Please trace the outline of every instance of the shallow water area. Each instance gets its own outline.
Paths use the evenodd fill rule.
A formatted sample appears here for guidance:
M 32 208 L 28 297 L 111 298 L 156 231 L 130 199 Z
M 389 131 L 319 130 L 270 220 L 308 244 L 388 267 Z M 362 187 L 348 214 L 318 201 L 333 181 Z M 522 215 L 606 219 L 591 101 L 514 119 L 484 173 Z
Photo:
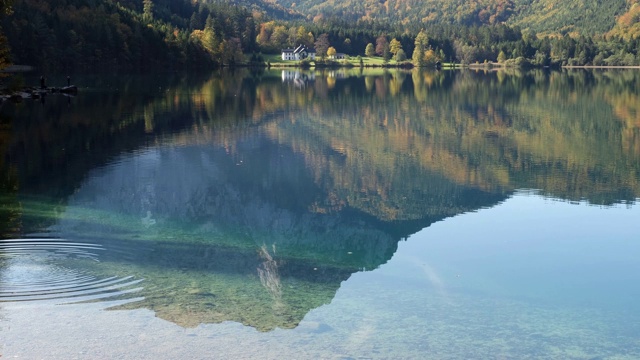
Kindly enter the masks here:
M 640 210 L 636 205 L 631 209 L 621 206 L 604 210 L 588 206 L 559 203 L 537 196 L 519 195 L 494 208 L 458 216 L 419 232 L 401 243 L 392 260 L 373 271 L 357 273 L 342 283 L 331 302 L 310 311 L 294 329 L 280 329 L 264 332 L 233 322 L 206 324 L 185 328 L 158 318 L 149 310 L 108 310 L 121 305 L 117 301 L 68 305 L 28 303 L 3 303 L 3 354 L 29 358 L 49 357 L 60 358 L 75 354 L 79 358 L 125 357 L 130 358 L 208 358 L 214 353 L 226 358 L 270 358 L 293 357 L 316 358 L 346 358 L 360 356 L 375 358 L 415 358 L 426 356 L 437 358 L 481 357 L 580 358 L 596 356 L 633 359 L 638 356 L 638 288 L 634 286 L 639 266 L 633 255 L 640 249 L 630 239 L 610 244 L 608 250 L 593 256 L 568 256 L 571 252 L 580 251 L 575 244 L 579 238 L 586 248 L 596 246 L 603 236 L 616 239 L 618 232 L 603 231 L 600 222 L 626 223 L 637 218 Z M 537 219 L 544 221 L 552 230 L 526 233 L 514 238 L 510 227 L 501 227 L 499 219 L 513 211 L 511 227 Z M 563 230 L 556 215 L 568 211 L 579 211 L 584 226 L 577 232 L 570 225 Z M 549 242 L 549 232 L 561 237 Z M 553 208 L 541 216 L 540 208 Z M 536 252 L 524 252 L 528 247 L 536 247 Z M 605 266 L 614 259 L 617 267 Z M 586 272 L 593 284 L 583 280 Z M 540 269 L 541 258 L 546 262 Z
M 640 83 L 636 74 L 610 72 L 516 73 L 359 71 L 286 72 L 222 72 L 201 76 L 90 78 L 95 87 L 72 98 L 2 108 L 5 141 L 0 214 L 0 356 L 8 358 L 101 359 L 239 358 L 408 359 L 502 358 L 507 359 L 635 359 L 640 357 L 640 261 L 640 206 L 640 127 L 632 114 Z

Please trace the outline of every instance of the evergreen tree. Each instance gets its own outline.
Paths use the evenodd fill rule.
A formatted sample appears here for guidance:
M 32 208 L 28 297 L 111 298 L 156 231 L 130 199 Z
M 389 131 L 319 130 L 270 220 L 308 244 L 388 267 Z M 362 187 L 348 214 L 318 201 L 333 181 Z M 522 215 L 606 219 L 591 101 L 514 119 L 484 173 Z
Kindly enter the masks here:
M 351 40 L 350 38 L 346 38 L 343 43 L 343 51 L 348 54 L 351 54 L 352 50 Z

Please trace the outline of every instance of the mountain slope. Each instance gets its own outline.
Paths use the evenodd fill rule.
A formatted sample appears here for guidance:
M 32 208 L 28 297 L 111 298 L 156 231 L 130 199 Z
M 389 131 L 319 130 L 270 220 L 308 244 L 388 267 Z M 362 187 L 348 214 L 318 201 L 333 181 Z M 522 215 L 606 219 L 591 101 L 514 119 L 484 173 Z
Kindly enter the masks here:
M 626 12 L 631 5 L 622 0 L 414 0 L 274 0 L 285 8 L 290 8 L 306 14 L 315 20 L 330 20 L 338 18 L 349 21 L 370 20 L 385 21 L 394 23 L 427 25 L 436 24 L 446 24 L 475 25 L 505 23 L 532 30 L 538 33 L 558 33 L 577 32 L 587 34 L 608 32 L 615 24 L 616 18 Z
M 518 11 L 508 22 L 530 29 L 537 33 L 569 33 L 574 32 L 585 34 L 606 33 L 616 24 L 616 18 L 624 13 L 629 7 L 625 0 L 516 0 L 520 3 L 516 7 Z
M 627 12 L 617 18 L 616 26 L 611 30 L 610 35 L 622 37 L 628 40 L 633 38 L 640 39 L 640 0 L 627 0 L 628 4 L 629 4 Z

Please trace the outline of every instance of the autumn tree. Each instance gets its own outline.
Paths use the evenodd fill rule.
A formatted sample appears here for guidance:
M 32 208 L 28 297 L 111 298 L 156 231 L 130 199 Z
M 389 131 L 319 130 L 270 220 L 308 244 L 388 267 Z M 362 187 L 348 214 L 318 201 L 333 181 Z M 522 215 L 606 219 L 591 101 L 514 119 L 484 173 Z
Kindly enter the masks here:
M 236 38 L 231 38 L 223 40 L 219 47 L 219 51 L 221 58 L 222 62 L 230 65 L 234 65 L 239 62 L 243 61 L 244 57 L 241 44 L 240 39 Z
M 258 34 L 256 40 L 259 46 L 263 47 L 267 47 L 269 45 L 274 23 L 272 22 L 266 22 L 268 23 L 264 23 L 260 24 Z
M 498 55 L 497 58 L 498 63 L 504 63 L 506 60 L 506 54 L 501 50 Z
M 396 56 L 399 50 L 402 50 L 402 44 L 395 38 L 393 39 L 392 39 L 389 45 L 389 47 L 391 54 L 393 54 L 394 58 Z
M 274 28 L 270 38 L 270 42 L 274 49 L 275 48 L 279 48 L 284 47 L 287 43 L 288 37 L 288 33 L 286 27 L 282 25 L 274 27 Z
M 327 54 L 327 50 L 329 49 L 330 45 L 328 35 L 327 33 L 322 33 L 316 40 L 314 44 L 316 52 L 316 54 L 322 58 L 323 59 L 325 58 Z
M 436 53 L 433 49 L 430 49 L 426 50 L 423 57 L 423 61 L 424 65 L 429 66 L 431 66 L 435 64 L 439 61 L 439 58 Z
M 368 43 L 365 49 L 365 54 L 367 57 L 371 57 L 375 56 L 375 49 L 373 44 L 372 43 Z
M 214 29 L 215 27 L 213 18 L 210 14 L 207 18 L 205 25 L 205 28 L 202 35 L 202 45 L 212 57 L 217 57 L 219 52 L 219 47 L 220 43 Z
M 297 31 L 296 33 L 296 37 L 299 43 L 304 45 L 307 46 L 312 46 L 315 40 L 313 39 L 313 35 L 309 32 L 307 32 L 306 28 L 303 26 L 299 26 Z
M 336 55 L 336 53 L 337 53 L 335 48 L 331 46 L 327 49 L 327 56 L 331 58 L 332 57 Z
M 389 46 L 387 39 L 385 35 L 380 35 L 376 40 L 376 44 L 375 53 L 380 56 L 384 56 L 385 47 Z
M 299 37 L 298 28 L 295 26 L 291 26 L 288 30 L 288 43 L 287 41 L 288 46 L 293 47 L 297 46 L 299 43 Z
M 315 43 L 315 38 L 312 32 L 308 32 L 303 43 L 304 45 L 309 46 L 314 45 Z
M 475 61 L 477 61 L 478 57 L 478 49 L 477 47 L 465 44 L 463 41 L 457 40 L 453 42 L 456 55 L 461 64 L 469 64 Z
M 426 33 L 423 28 L 418 34 L 415 39 L 414 45 L 414 51 L 412 57 L 412 61 L 415 66 L 419 67 L 426 66 L 425 58 L 425 54 L 429 47 L 429 41 L 428 37 Z
M 297 47 L 299 45 L 304 45 L 308 47 L 313 46 L 315 41 L 312 33 L 307 31 L 304 26 L 295 27 L 297 26 L 292 26 L 288 32 L 288 44 L 293 47 Z

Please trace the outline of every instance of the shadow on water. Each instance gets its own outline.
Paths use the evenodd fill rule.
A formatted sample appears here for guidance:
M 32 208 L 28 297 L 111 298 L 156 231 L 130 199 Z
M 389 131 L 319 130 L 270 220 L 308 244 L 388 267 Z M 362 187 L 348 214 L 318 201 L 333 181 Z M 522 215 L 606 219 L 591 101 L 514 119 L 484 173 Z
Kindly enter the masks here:
M 231 320 L 265 331 L 296 326 L 309 311 L 331 301 L 341 284 L 355 272 L 375 269 L 390 260 L 402 239 L 444 218 L 496 205 L 520 189 L 533 189 L 549 197 L 607 205 L 637 200 L 640 192 L 640 125 L 637 109 L 638 80 L 636 75 L 589 72 L 550 73 L 380 72 L 336 71 L 304 73 L 218 73 L 207 76 L 176 76 L 169 79 L 123 77 L 101 87 L 99 78 L 82 90 L 70 109 L 49 98 L 44 106 L 28 104 L 2 108 L 2 235 L 0 250 L 0 272 L 15 284 L 3 292 L 5 300 L 30 299 L 33 290 L 46 298 L 60 289 L 98 298 L 106 293 L 136 299 L 117 308 L 150 308 L 160 317 L 186 327 Z

